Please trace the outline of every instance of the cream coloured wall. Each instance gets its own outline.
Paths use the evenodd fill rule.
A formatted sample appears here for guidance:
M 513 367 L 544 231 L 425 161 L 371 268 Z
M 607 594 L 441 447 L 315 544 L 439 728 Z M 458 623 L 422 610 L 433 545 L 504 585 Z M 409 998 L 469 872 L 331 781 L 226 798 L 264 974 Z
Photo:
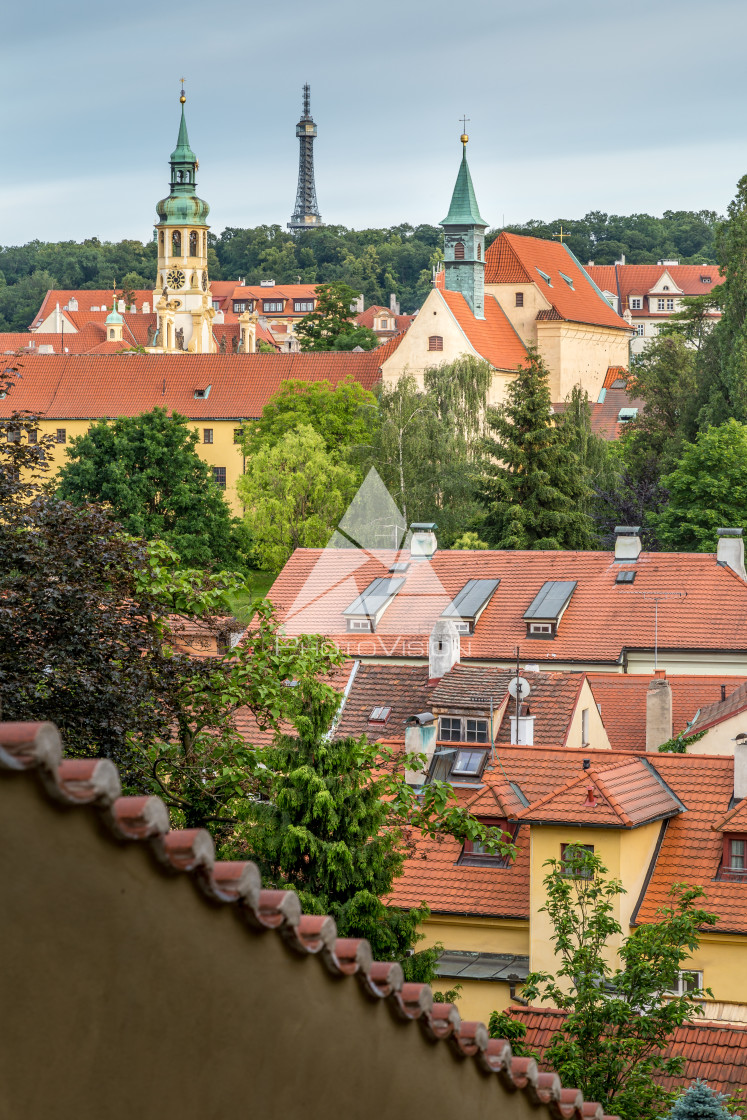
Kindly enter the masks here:
M 747 732 L 747 712 L 741 712 L 709 728 L 702 739 L 687 747 L 687 754 L 725 755 L 733 756 L 735 752 L 735 744 L 734 740 L 737 734 Z M 697 725 L 693 730 L 697 732 Z
M 553 928 L 548 915 L 541 910 L 546 898 L 544 881 L 547 871 L 544 865 L 547 860 L 560 858 L 562 843 L 592 844 L 596 855 L 600 856 L 610 878 L 620 878 L 628 893 L 614 899 L 614 914 L 623 929 L 623 937 L 628 931 L 632 914 L 654 851 L 660 828 L 659 821 L 634 830 L 581 828 L 570 826 L 531 826 L 530 880 L 530 970 L 544 970 L 555 974 L 559 964 L 555 956 L 552 941 Z M 612 960 L 622 938 L 618 937 L 608 942 L 608 960 Z
M 717 651 L 690 652 L 686 651 L 659 651 L 656 668 L 667 671 L 667 675 L 691 674 L 704 675 L 747 675 L 747 654 L 728 651 L 723 652 Z M 652 650 L 629 652 L 627 659 L 627 672 L 633 674 L 652 674 L 654 670 L 654 656 Z
M 610 749 L 611 745 L 588 680 L 584 679 L 573 714 L 565 746 L 576 749 L 580 749 L 585 746 L 595 749 Z M 582 729 L 583 723 L 583 712 L 586 708 L 589 713 L 589 740 L 587 744 L 583 743 Z
M 538 287 L 531 282 L 521 284 L 485 284 L 485 293 L 494 295 L 506 315 L 526 345 L 537 344 L 537 315 L 540 310 L 551 310 L 551 304 Z M 523 306 L 516 307 L 516 292 L 523 293 Z
M 624 331 L 562 321 L 549 320 L 536 323 L 537 346 L 550 371 L 550 385 L 552 401 L 562 402 L 575 386 L 579 383 L 593 402 L 598 399 L 608 367 L 618 365 L 627 367 L 629 363 L 629 335 Z
M 433 289 L 394 353 L 382 365 L 382 379 L 384 384 L 390 387 L 406 374 L 412 375 L 422 387 L 424 371 L 428 368 L 450 363 L 466 354 L 482 357 L 471 345 L 437 289 Z M 499 405 L 505 398 L 506 388 L 513 378 L 512 374 L 498 371 L 494 374 L 488 398 L 490 405 Z M 428 340 L 433 334 L 443 337 L 443 351 L 428 351 Z
M 244 512 L 236 490 L 237 482 L 245 467 L 240 445 L 234 444 L 234 430 L 242 425 L 240 421 L 205 419 L 190 425 L 198 434 L 197 451 L 201 458 L 211 466 L 224 466 L 226 470 L 226 484 L 225 497 L 233 514 L 239 516 Z M 56 436 L 58 428 L 66 430 L 67 443 L 55 445 L 52 450 L 53 473 L 57 473 L 65 462 L 68 448 L 73 437 L 86 434 L 95 421 L 84 419 L 44 419 L 39 420 L 38 427 L 41 433 Z M 205 428 L 213 428 L 213 444 L 204 444 L 203 438 Z

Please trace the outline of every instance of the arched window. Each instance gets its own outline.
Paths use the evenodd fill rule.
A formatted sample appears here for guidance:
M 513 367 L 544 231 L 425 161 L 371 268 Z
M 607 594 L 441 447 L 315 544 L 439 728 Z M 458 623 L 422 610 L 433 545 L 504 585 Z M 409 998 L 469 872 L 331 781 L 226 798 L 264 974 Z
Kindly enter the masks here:
M 185 171 L 184 174 L 184 182 L 189 183 L 191 182 L 191 175 L 190 171 Z
M 115 336 L 115 332 L 113 328 L 109 328 L 109 338 L 114 340 Z
M 177 257 L 181 256 L 181 232 L 175 229 L 172 234 L 172 254 Z
M 443 351 L 443 336 L 430 336 L 428 340 L 428 351 Z
M 464 260 L 465 256 L 465 248 L 464 244 L 460 241 L 455 244 L 454 249 L 454 256 L 455 260 Z
M 478 242 L 477 249 L 477 259 L 479 262 L 482 258 L 482 248 L 480 244 Z
M 161 252 L 163 252 L 164 246 L 164 233 L 162 229 L 159 233 L 159 244 Z
M 183 181 L 183 176 L 184 174 L 182 170 L 178 170 L 176 174 L 176 179 L 177 183 L 182 183 Z
M 198 256 L 198 235 L 196 231 L 191 231 L 189 235 L 189 255 L 193 257 Z
M 207 232 L 203 232 L 203 256 L 207 256 Z

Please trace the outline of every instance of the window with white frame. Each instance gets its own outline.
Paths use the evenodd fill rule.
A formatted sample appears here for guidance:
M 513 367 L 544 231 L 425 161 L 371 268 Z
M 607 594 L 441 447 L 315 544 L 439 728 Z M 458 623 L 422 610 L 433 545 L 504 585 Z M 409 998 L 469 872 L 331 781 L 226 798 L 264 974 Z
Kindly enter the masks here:
M 658 298 L 657 301 L 657 311 L 664 311 L 666 302 L 664 298 Z
M 358 631 L 371 632 L 371 623 L 369 619 L 348 619 L 348 631 Z
M 457 750 L 451 772 L 453 775 L 474 777 L 480 774 L 486 758 L 486 751 L 478 749 L 473 750 L 467 749 Z
M 645 327 L 643 323 L 636 325 L 635 330 L 636 335 L 640 337 L 645 336 Z
M 448 716 L 441 716 L 439 722 L 439 738 L 444 741 L 455 741 L 487 744 L 489 740 L 489 720 L 480 718 L 471 718 Z
M 684 970 L 678 972 L 677 981 L 675 987 L 670 991 L 678 997 L 703 988 L 703 972 L 696 970 Z
M 666 298 L 666 311 L 673 311 L 675 307 L 675 302 L 673 298 Z
M 631 310 L 638 310 L 642 309 L 642 297 L 631 297 L 630 302 L 629 300 Z

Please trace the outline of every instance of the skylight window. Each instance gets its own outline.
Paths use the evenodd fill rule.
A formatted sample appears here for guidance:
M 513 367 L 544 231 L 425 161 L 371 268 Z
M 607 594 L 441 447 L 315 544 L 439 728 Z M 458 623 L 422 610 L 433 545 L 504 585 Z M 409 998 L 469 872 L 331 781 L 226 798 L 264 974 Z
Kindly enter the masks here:
M 551 638 L 555 636 L 558 624 L 569 604 L 573 593 L 577 585 L 577 581 L 547 581 L 533 600 L 523 617 L 527 624 L 527 636 Z
M 460 633 L 471 633 L 482 612 L 486 607 L 499 584 L 500 579 L 473 579 L 468 581 L 444 611 L 441 617 L 453 620 Z
M 545 281 L 549 287 L 552 287 L 552 283 L 551 278 L 548 274 L 541 270 L 542 269 L 537 268 L 537 270 L 540 275 Z
M 371 711 L 368 722 L 385 724 L 387 721 L 391 713 L 391 707 L 387 706 L 378 706 Z
M 350 630 L 375 630 L 376 625 L 386 609 L 404 583 L 404 578 L 395 578 L 379 577 L 372 582 L 343 612 Z M 364 627 L 363 623 L 369 624 Z
M 620 409 L 618 416 L 618 422 L 627 422 L 633 420 L 637 417 L 638 411 L 638 407 L 628 407 Z
M 211 385 L 209 385 L 205 388 L 201 389 L 195 389 L 193 395 L 195 399 L 207 399 L 210 393 Z
M 618 584 L 633 584 L 636 575 L 636 571 L 622 571 L 617 574 L 615 582 Z
M 559 272 L 560 277 L 566 282 L 571 290 L 575 290 L 574 285 L 572 278 L 565 274 L 561 272 Z

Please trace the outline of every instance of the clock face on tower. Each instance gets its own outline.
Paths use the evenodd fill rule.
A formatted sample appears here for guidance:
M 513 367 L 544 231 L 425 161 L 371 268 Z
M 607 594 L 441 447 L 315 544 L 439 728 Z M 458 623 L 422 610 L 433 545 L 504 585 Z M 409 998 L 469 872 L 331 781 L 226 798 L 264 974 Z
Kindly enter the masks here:
M 167 286 L 176 290 L 180 289 L 184 286 L 186 278 L 184 272 L 178 269 L 171 269 L 167 275 Z

